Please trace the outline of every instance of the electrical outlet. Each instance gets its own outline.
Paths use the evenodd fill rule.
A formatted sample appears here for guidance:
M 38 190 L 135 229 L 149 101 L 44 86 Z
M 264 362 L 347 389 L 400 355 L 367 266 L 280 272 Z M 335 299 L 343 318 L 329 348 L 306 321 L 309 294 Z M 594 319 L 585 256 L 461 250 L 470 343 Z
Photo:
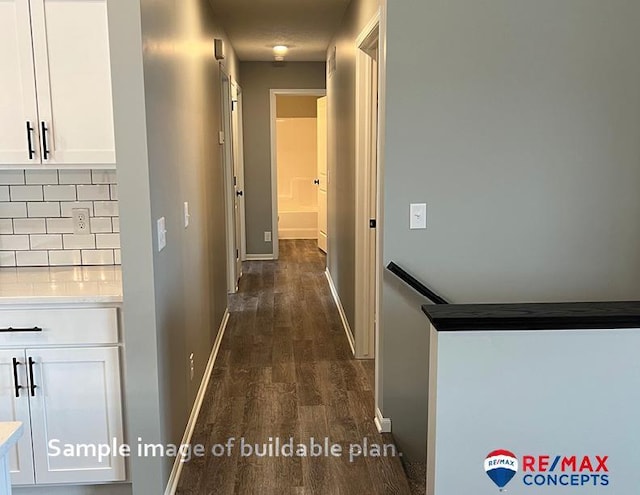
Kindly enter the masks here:
M 77 209 L 72 209 L 73 227 L 74 234 L 88 234 L 91 232 L 90 227 L 90 216 L 89 209 L 79 208 Z
M 270 231 L 265 231 L 264 234 L 264 241 L 267 242 L 272 242 L 272 232 Z
M 190 380 L 193 381 L 195 373 L 194 355 L 192 352 L 189 357 L 189 364 L 190 376 Z
M 166 246 L 167 242 L 167 237 L 166 222 L 164 217 L 157 220 L 157 230 L 158 252 L 162 251 Z
M 191 216 L 189 210 L 189 204 L 188 202 L 184 202 L 183 208 L 184 220 L 184 225 L 185 229 L 189 227 L 190 223 L 190 218 Z

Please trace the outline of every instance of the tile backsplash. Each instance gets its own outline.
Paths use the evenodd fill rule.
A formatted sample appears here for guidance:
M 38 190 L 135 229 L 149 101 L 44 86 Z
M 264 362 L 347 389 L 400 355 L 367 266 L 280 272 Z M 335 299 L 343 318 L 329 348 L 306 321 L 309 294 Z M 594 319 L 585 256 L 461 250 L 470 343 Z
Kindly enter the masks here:
M 0 267 L 100 265 L 120 265 L 120 243 L 117 181 L 115 171 L 107 170 L 48 170 L 0 170 Z M 74 234 L 72 210 L 78 208 L 89 209 L 90 218 L 90 234 Z

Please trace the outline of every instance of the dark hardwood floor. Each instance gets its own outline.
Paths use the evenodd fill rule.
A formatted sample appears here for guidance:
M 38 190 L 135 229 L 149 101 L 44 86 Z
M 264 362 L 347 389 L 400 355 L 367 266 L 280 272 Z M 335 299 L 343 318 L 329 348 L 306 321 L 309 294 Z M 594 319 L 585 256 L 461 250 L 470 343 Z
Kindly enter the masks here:
M 351 445 L 361 446 L 365 438 L 370 445 L 392 444 L 391 436 L 378 434 L 372 419 L 374 415 L 374 362 L 354 360 L 324 274 L 325 258 L 312 241 L 285 241 L 280 243 L 280 262 L 246 262 L 238 293 L 231 300 L 231 315 L 191 444 L 203 444 L 208 450 L 233 438 L 237 441 L 229 456 L 208 455 L 185 463 L 177 494 L 182 495 L 337 495 L 374 494 L 405 495 L 411 492 L 399 457 L 359 457 L 350 463 L 349 450 Z M 268 443 L 277 437 L 284 443 L 293 438 L 295 444 L 309 444 L 312 437 L 319 442 L 326 439 L 343 447 L 345 454 L 339 457 L 273 457 L 243 456 L 239 444 L 241 438 L 252 445 Z

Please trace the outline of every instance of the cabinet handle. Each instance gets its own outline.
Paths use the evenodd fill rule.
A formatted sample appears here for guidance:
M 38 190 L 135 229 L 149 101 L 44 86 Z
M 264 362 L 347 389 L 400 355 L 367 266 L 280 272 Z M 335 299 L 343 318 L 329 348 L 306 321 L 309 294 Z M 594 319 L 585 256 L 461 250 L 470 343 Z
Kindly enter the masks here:
M 45 121 L 42 121 L 41 124 L 42 146 L 43 157 L 44 161 L 49 159 L 50 152 L 48 144 L 48 136 L 47 134 L 49 129 L 48 128 Z
M 34 127 L 32 126 L 30 121 L 27 121 L 26 124 L 27 136 L 28 146 L 29 160 L 33 160 L 35 156 L 35 151 L 33 147 L 33 135 Z
M 6 328 L 0 328 L 0 333 L 21 332 L 41 332 L 44 330 L 43 329 L 39 327 L 25 328 L 17 328 L 10 327 Z
M 34 382 L 34 378 L 33 367 L 35 363 L 31 356 L 28 359 L 29 369 L 30 391 L 32 397 L 35 397 L 35 390 L 37 387 Z
M 16 398 L 20 398 L 20 391 L 23 387 L 19 384 L 18 371 L 18 367 L 21 363 L 14 356 L 13 361 L 13 374 L 14 380 L 15 394 Z

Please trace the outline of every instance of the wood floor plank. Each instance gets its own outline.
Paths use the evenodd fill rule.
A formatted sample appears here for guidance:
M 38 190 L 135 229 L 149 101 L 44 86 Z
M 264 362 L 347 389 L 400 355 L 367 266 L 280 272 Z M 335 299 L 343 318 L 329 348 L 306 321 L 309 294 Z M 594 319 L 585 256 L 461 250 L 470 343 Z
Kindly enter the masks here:
M 230 299 L 230 318 L 192 439 L 192 444 L 203 444 L 209 453 L 212 448 L 221 449 L 232 437 L 234 444 L 228 455 L 215 456 L 211 454 L 184 464 L 177 495 L 353 495 L 359 493 L 394 495 L 408 495 L 410 491 L 399 457 L 358 456 L 352 461 L 349 457 L 349 448 L 363 444 L 363 438 L 370 444 L 394 443 L 391 437 L 378 434 L 374 424 L 374 367 L 372 361 L 357 361 L 353 357 L 324 273 L 326 258 L 313 241 L 281 241 L 279 262 L 246 262 L 238 293 Z M 312 437 L 316 443 L 326 442 L 341 446 L 343 455 L 285 456 L 275 448 L 277 442 L 309 445 Z M 242 455 L 241 442 L 273 455 Z

